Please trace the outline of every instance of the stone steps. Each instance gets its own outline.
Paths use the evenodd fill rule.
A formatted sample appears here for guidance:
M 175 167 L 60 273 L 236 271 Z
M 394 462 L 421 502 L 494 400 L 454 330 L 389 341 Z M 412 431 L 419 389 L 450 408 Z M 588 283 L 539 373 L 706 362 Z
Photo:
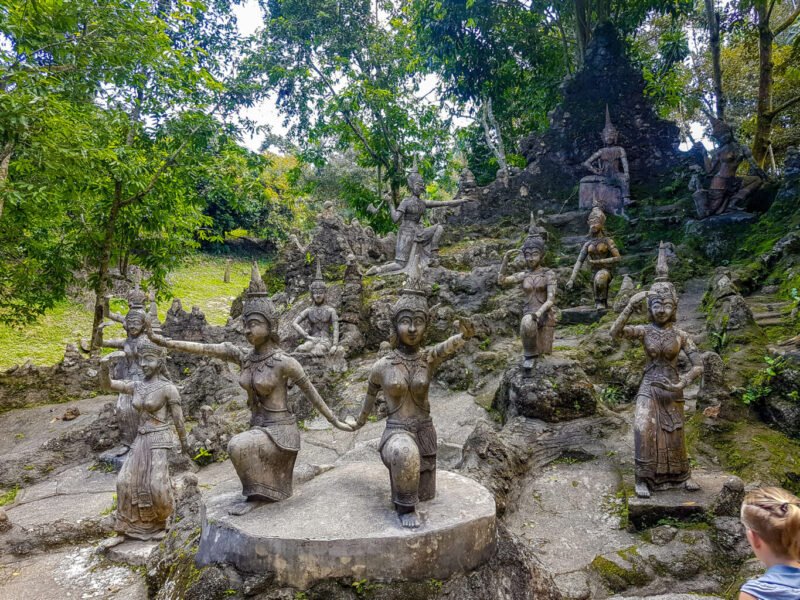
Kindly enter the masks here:
M 788 301 L 776 299 L 774 296 L 765 294 L 755 294 L 744 299 L 753 314 L 755 322 L 762 327 L 780 326 L 786 324 L 792 312 L 793 304 Z

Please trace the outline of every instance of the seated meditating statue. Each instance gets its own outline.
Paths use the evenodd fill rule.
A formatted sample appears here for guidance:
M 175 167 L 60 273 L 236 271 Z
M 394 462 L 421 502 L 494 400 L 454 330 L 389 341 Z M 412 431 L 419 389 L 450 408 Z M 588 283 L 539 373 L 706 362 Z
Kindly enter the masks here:
M 429 320 L 427 299 L 422 287 L 421 276 L 416 265 L 392 310 L 391 351 L 376 362 L 371 369 L 366 397 L 355 425 L 356 429 L 363 426 L 374 409 L 377 395 L 382 390 L 387 406 L 388 416 L 385 430 L 379 444 L 379 452 L 390 474 L 391 497 L 403 527 L 416 528 L 421 524 L 415 508 L 419 502 L 434 498 L 436 489 L 436 468 L 437 436 L 431 419 L 428 392 L 432 378 L 439 365 L 464 345 L 466 340 L 475 335 L 472 323 L 468 321 L 457 323 L 460 333 L 430 348 L 422 347 Z
M 641 340 L 648 361 L 637 394 L 634 418 L 635 492 L 639 497 L 649 498 L 652 492 L 681 486 L 690 491 L 700 489 L 692 479 L 685 443 L 684 388 L 703 373 L 703 359 L 689 334 L 675 327 L 678 298 L 674 287 L 668 280 L 668 268 L 665 245 L 661 243 L 656 270 L 656 279 L 649 291 L 639 292 L 632 297 L 611 328 L 611 337 Z M 646 299 L 650 324 L 630 326 L 627 322 L 639 303 Z M 677 366 L 678 357 L 683 350 L 693 366 L 686 375 L 680 376 Z
M 460 206 L 469 200 L 465 198 L 447 202 L 423 200 L 422 196 L 425 191 L 425 183 L 415 167 L 408 176 L 407 183 L 411 195 L 402 200 L 399 206 L 395 207 L 390 204 L 390 212 L 393 222 L 400 223 L 397 235 L 394 261 L 381 266 L 374 266 L 366 272 L 368 276 L 396 273 L 404 270 L 408 265 L 414 246 L 416 246 L 423 265 L 435 266 L 438 261 L 438 243 L 444 230 L 441 224 L 425 227 L 422 221 L 427 209 L 431 208 Z
M 115 352 L 101 359 L 100 380 L 102 388 L 128 395 L 138 418 L 137 433 L 129 454 L 123 465 L 116 482 L 117 503 L 114 530 L 126 537 L 144 540 L 164 538 L 167 519 L 174 511 L 174 501 L 168 466 L 168 453 L 174 446 L 170 421 L 175 425 L 183 452 L 189 454 L 179 392 L 168 376 L 164 360 L 165 351 L 144 337 L 138 344 L 137 359 L 142 375 L 142 379 L 132 380 L 111 379 L 109 368 L 110 362 L 116 359 L 128 360 L 127 352 Z
M 612 238 L 608 237 L 604 230 L 606 216 L 600 208 L 594 207 L 588 216 L 589 235 L 581 250 L 570 277 L 566 285 L 571 290 L 578 273 L 584 262 L 588 259 L 593 275 L 593 289 L 596 308 L 607 308 L 610 282 L 613 277 L 613 266 L 622 258 Z
M 314 306 L 305 309 L 295 318 L 292 324 L 294 328 L 306 341 L 297 348 L 296 352 L 318 356 L 337 352 L 339 343 L 339 320 L 336 310 L 332 307 L 326 304 L 326 285 L 321 272 L 321 263 L 317 259 L 316 275 L 310 286 L 310 294 Z M 302 322 L 307 322 L 307 330 L 302 327 Z
M 627 156 L 624 148 L 617 146 L 618 131 L 611 121 L 608 108 L 606 105 L 606 123 L 601 135 L 605 147 L 597 151 L 582 164 L 594 174 L 583 178 L 580 183 L 579 200 L 579 208 L 586 209 L 598 206 L 604 210 L 617 214 L 622 214 L 624 206 L 630 204 L 630 177 Z
M 557 286 L 556 276 L 552 270 L 544 268 L 541 264 L 546 248 L 546 232 L 538 227 L 532 212 L 527 236 L 522 245 L 521 250 L 527 269 L 511 275 L 504 275 L 509 261 L 518 250 L 510 250 L 504 256 L 498 275 L 498 284 L 502 286 L 520 282 L 526 298 L 520 328 L 520 334 L 523 346 L 523 369 L 530 369 L 535 358 L 541 355 L 552 353 L 556 319 L 554 304 Z
M 255 262 L 243 308 L 244 335 L 254 349 L 247 351 L 229 342 L 216 344 L 171 340 L 148 331 L 153 342 L 171 349 L 217 358 L 241 365 L 240 384 L 247 392 L 251 412 L 250 429 L 234 436 L 229 442 L 228 453 L 242 483 L 245 500 L 230 509 L 230 514 L 243 514 L 252 510 L 258 501 L 281 501 L 291 496 L 294 465 L 300 446 L 300 434 L 296 419 L 287 407 L 287 389 L 290 382 L 294 383 L 312 403 L 319 413 L 335 426 L 346 431 L 351 431 L 353 427 L 338 420 L 321 397 L 297 360 L 280 350 L 278 334 L 278 315 L 268 295 Z

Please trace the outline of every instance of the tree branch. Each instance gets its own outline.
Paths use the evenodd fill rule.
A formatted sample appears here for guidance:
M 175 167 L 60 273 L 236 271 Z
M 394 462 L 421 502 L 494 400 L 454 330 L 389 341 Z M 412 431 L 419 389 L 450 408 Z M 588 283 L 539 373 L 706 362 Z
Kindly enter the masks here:
M 781 23 L 773 29 L 773 35 L 776 36 L 780 34 L 791 26 L 800 16 L 800 4 L 799 2 L 794 11 Z
M 796 95 L 798 96 L 793 97 L 767 113 L 764 115 L 771 119 L 778 115 L 780 113 L 789 108 L 800 101 L 800 95 Z

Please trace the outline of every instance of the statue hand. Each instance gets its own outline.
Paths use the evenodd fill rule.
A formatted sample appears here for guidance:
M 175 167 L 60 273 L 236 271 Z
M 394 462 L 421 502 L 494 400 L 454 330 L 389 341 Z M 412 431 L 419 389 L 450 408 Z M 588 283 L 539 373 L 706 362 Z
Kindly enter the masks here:
M 466 319 L 461 319 L 455 322 L 456 327 L 458 328 L 461 334 L 464 339 L 469 339 L 475 336 L 475 327 L 473 322 L 469 319 L 465 318 Z
M 125 358 L 126 356 L 125 351 L 118 350 L 107 355 L 101 358 L 100 363 L 109 363 L 119 359 Z
M 515 248 L 509 250 L 504 253 L 504 259 L 511 259 L 511 257 L 517 254 L 519 254 L 520 250 Z
M 572 290 L 574 286 L 574 279 L 570 278 L 566 283 L 566 289 L 568 290 Z
M 355 430 L 354 426 L 348 423 L 340 421 L 339 419 L 333 418 L 332 424 L 337 428 L 343 431 L 350 432 L 354 432 Z
M 649 291 L 640 291 L 632 296 L 629 301 L 629 305 L 633 306 L 646 299 L 648 295 Z

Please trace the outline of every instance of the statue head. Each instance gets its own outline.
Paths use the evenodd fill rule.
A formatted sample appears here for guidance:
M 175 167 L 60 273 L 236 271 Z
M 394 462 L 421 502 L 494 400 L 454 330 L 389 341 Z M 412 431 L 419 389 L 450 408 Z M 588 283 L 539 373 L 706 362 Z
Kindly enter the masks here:
M 527 266 L 531 269 L 538 267 L 545 253 L 546 248 L 547 232 L 538 226 L 534 213 L 531 211 L 529 227 L 527 235 L 522 245 L 521 251 Z
M 145 305 L 146 295 L 140 288 L 138 280 L 134 285 L 134 287 L 129 293 L 127 299 L 129 310 L 125 318 L 124 328 L 129 336 L 133 337 L 137 337 L 143 333 L 146 319 Z
M 596 235 L 600 234 L 604 229 L 606 220 L 606 216 L 600 207 L 594 205 L 589 215 L 587 221 L 589 228 L 591 234 Z
M 159 374 L 168 379 L 165 361 L 166 357 L 166 352 L 164 348 L 155 344 L 148 339 L 144 339 L 137 347 L 138 362 L 146 379 Z
M 243 304 L 243 319 L 245 336 L 252 345 L 258 346 L 267 341 L 279 343 L 278 328 L 278 315 L 268 295 L 266 288 L 259 271 L 257 262 L 253 261 L 251 280 L 246 292 Z
M 316 261 L 316 274 L 310 286 L 310 293 L 314 304 L 318 306 L 324 304 L 326 296 L 327 287 L 321 272 L 321 262 L 318 258 Z
M 606 146 L 614 146 L 617 142 L 619 133 L 617 128 L 613 124 L 611 120 L 608 105 L 606 105 L 605 121 L 605 125 L 601 135 L 603 141 Z
M 418 171 L 416 165 L 414 165 L 408 175 L 407 182 L 408 187 L 411 193 L 416 196 L 421 196 L 425 190 L 425 183 Z
M 672 283 L 668 281 L 669 270 L 665 243 L 661 241 L 659 248 L 659 253 L 656 266 L 656 276 L 655 281 L 651 287 L 648 296 L 648 309 L 652 322 L 662 326 L 668 323 L 674 323 L 677 319 L 677 308 L 678 300 L 677 293 Z
M 158 314 L 158 308 L 156 300 L 155 290 L 150 290 L 149 297 L 150 306 L 147 318 L 149 320 L 152 331 L 157 334 L 160 334 L 162 330 Z
M 390 341 L 391 345 L 395 348 L 400 345 L 413 349 L 419 348 L 423 343 L 429 319 L 427 296 L 423 288 L 421 271 L 418 258 L 415 253 L 411 258 L 412 267 L 405 285 L 401 291 L 398 299 L 392 309 L 392 318 L 393 330 Z

